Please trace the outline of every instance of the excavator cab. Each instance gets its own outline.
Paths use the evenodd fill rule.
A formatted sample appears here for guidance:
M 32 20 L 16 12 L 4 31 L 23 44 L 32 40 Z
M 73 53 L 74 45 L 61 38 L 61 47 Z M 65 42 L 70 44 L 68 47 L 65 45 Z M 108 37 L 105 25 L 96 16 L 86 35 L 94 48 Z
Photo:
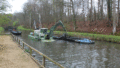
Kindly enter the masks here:
M 47 34 L 47 30 L 49 29 L 46 28 L 41 28 L 40 31 L 40 33 Z

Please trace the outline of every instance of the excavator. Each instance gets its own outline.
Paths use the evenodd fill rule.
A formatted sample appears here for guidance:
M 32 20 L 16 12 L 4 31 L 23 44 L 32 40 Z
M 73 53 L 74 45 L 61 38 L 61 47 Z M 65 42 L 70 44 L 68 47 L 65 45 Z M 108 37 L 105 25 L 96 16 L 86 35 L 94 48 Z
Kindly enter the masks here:
M 64 40 L 72 42 L 82 43 L 89 44 L 94 44 L 95 42 L 86 38 L 82 38 L 72 37 L 68 36 L 67 32 L 65 28 L 65 27 L 61 21 L 57 22 L 56 24 L 50 28 L 50 32 L 48 34 L 47 32 L 48 28 L 41 28 L 38 30 L 34 30 L 34 33 L 31 32 L 29 36 L 28 34 L 28 37 L 39 40 L 43 40 L 47 42 L 49 42 L 50 40 L 50 42 L 53 41 L 54 41 L 53 38 L 56 39 Z M 53 37 L 53 32 L 56 28 L 56 27 L 60 26 L 59 25 L 63 27 L 61 28 L 63 28 L 65 32 L 62 36 L 58 37 Z
M 53 31 L 57 28 L 55 27 L 62 26 L 63 30 L 64 28 L 65 34 L 66 35 L 67 35 L 67 31 L 66 31 L 65 27 L 61 21 L 58 21 L 55 25 L 50 28 L 50 32 L 48 34 L 47 32 L 48 28 L 41 28 L 37 30 L 34 30 L 34 33 L 32 32 L 27 36 L 33 39 L 44 40 L 42 39 L 46 40 L 49 40 L 53 38 L 52 35 L 53 37 Z

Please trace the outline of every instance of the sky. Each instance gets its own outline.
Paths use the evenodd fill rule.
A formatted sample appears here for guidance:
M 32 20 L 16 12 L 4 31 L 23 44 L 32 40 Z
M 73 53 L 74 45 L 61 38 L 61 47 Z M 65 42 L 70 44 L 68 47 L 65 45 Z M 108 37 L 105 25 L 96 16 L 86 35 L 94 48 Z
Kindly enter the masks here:
M 25 2 L 26 4 L 27 0 L 8 0 L 8 1 L 11 6 L 12 7 L 5 12 L 8 13 L 12 13 L 12 14 L 16 12 L 22 12 L 22 9 Z M 97 5 L 97 1 L 99 0 L 94 0 L 95 5 Z
M 26 4 L 27 0 L 8 0 L 8 1 L 11 6 L 11 8 L 7 10 L 6 14 L 7 13 L 11 13 L 18 12 L 22 12 L 22 9 L 25 2 Z

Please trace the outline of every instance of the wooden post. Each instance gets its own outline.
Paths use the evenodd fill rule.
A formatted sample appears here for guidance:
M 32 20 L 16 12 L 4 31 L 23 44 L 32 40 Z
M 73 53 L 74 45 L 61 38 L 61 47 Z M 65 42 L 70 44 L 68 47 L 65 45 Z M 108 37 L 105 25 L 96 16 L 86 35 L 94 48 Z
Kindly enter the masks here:
M 15 41 L 15 37 L 13 36 L 14 41 Z
M 42 64 L 45 68 L 45 57 L 43 55 Z
M 16 37 L 17 39 L 17 43 L 18 41 L 18 37 Z
M 19 44 L 20 46 L 20 39 L 18 39 Z
M 17 36 L 18 41 L 17 41 L 19 44 L 19 38 Z
M 16 41 L 16 37 L 14 36 L 15 37 L 15 41 Z
M 15 40 L 16 42 L 16 37 L 14 35 Z
M 24 48 L 24 41 L 23 43 L 23 50 Z
M 32 57 L 32 49 L 30 47 L 30 54 Z

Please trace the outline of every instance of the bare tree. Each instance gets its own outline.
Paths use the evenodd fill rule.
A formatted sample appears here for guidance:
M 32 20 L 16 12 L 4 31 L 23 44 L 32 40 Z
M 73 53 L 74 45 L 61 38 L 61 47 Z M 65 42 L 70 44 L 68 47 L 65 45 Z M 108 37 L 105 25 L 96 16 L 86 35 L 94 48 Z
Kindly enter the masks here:
M 111 20 L 112 16 L 111 12 L 112 13 L 111 9 L 112 11 L 111 6 L 112 8 L 111 0 L 107 0 L 107 4 L 108 14 L 108 18 L 110 22 Z
M 118 1 L 118 12 L 117 23 L 119 26 L 119 0 Z
M 96 22 L 96 10 L 94 6 L 94 19 Z
M 103 0 L 100 1 L 102 1 L 101 10 L 101 19 L 103 19 Z
M 99 19 L 99 12 L 100 0 L 98 0 L 98 21 Z
M 116 0 L 113 0 L 113 34 L 115 34 L 116 30 Z
M 73 18 L 74 29 L 76 32 L 76 17 L 74 5 L 73 0 L 70 0 L 72 4 L 72 6 Z
M 114 9 L 112 7 L 113 3 L 112 1 L 114 0 L 98 0 L 98 6 L 97 8 L 95 4 L 95 0 L 29 0 L 24 6 L 23 11 L 22 18 L 20 18 L 21 16 L 19 18 L 22 23 L 22 19 L 23 20 L 23 24 L 27 26 L 28 26 L 29 21 L 33 22 L 35 20 L 37 22 L 39 22 L 40 18 L 39 20 L 39 13 L 41 17 L 41 22 L 45 24 L 42 26 L 46 25 L 46 27 L 50 24 L 54 22 L 58 22 L 56 21 L 61 20 L 64 22 L 68 22 L 65 24 L 68 24 L 72 22 L 74 31 L 76 31 L 77 27 L 77 22 L 79 22 L 81 23 L 80 24 L 84 24 L 79 21 L 85 21 L 89 22 L 89 21 L 91 22 L 89 26 L 91 27 L 93 25 L 91 25 L 94 21 L 99 20 L 104 18 L 104 19 L 108 18 L 110 26 L 111 25 L 112 25 L 111 21 L 115 19 L 112 19 L 112 13 Z M 118 14 L 117 20 L 118 22 L 119 16 L 119 0 L 117 0 L 118 2 L 118 10 L 117 14 Z M 107 7 L 107 12 L 103 12 L 106 10 L 105 7 L 106 9 Z M 31 15 L 31 21 L 30 18 L 30 13 Z M 104 17 L 105 15 L 106 17 L 106 18 Z M 31 25 L 32 27 L 32 24 Z
M 89 1 L 89 0 L 87 2 L 87 8 L 89 12 Z M 87 14 L 87 18 L 89 21 L 89 13 Z
M 85 13 L 84 8 L 84 0 L 82 0 L 83 4 L 83 12 L 82 10 L 83 14 L 82 13 L 83 17 L 82 15 L 84 22 L 85 20 L 85 15 L 84 11 Z
M 90 15 L 91 21 L 91 23 L 93 19 L 92 16 L 92 8 L 93 8 L 92 4 L 92 0 L 91 1 L 91 11 Z

